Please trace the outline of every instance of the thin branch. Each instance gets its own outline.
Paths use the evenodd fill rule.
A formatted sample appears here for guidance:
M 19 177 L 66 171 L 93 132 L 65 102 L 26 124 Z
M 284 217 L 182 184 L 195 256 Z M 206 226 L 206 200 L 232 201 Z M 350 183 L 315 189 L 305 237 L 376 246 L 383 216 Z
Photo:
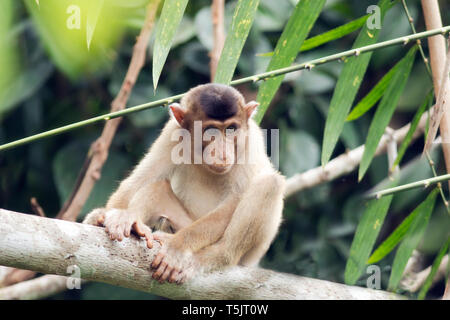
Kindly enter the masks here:
M 42 217 L 44 217 L 46 216 L 44 211 L 40 205 L 35 197 L 32 197 L 30 200 L 31 208 L 34 213 Z
M 445 35 L 450 32 L 450 26 L 444 27 L 415 34 L 401 37 L 378 43 L 362 47 L 349 50 L 339 53 L 316 59 L 300 64 L 295 64 L 289 67 L 282 68 L 243 78 L 232 81 L 230 84 L 234 86 L 264 80 L 284 74 L 301 70 L 314 68 L 316 66 L 338 60 L 344 59 L 350 56 L 358 56 L 364 53 L 396 45 L 404 44 L 419 39 L 433 36 L 437 34 Z M 166 106 L 171 103 L 180 99 L 186 94 L 182 93 L 170 97 L 142 104 L 122 110 L 109 113 L 54 129 L 31 136 L 8 143 L 0 145 L 0 151 L 26 144 L 34 141 L 52 136 L 76 129 L 87 125 L 103 121 L 107 121 L 133 113 L 160 106 Z
M 232 267 L 220 272 L 200 274 L 182 285 L 164 283 L 160 284 L 152 278 L 149 269 L 149 263 L 160 247 L 157 241 L 152 249 L 147 249 L 145 239 L 127 238 L 120 242 L 110 240 L 103 228 L 56 219 L 52 219 L 17 213 L 0 209 L 0 265 L 28 268 L 35 271 L 49 274 L 68 275 L 68 267 L 72 266 L 73 270 L 80 270 L 82 279 L 103 282 L 146 292 L 173 299 L 369 299 L 403 299 L 404 297 L 384 291 L 340 284 L 327 281 L 280 273 L 254 267 Z M 4 293 L 6 289 L 0 289 L 0 299 L 5 298 Z M 72 276 L 72 280 L 77 281 L 76 277 Z
M 213 82 L 217 68 L 218 62 L 224 45 L 225 39 L 224 14 L 224 0 L 213 0 L 211 7 L 212 18 L 213 30 L 213 37 L 214 41 L 212 50 L 209 55 L 210 57 L 210 74 L 211 82 Z
M 401 288 L 410 292 L 416 292 L 422 287 L 431 271 L 432 267 L 431 265 L 425 269 L 419 272 L 412 272 L 414 271 L 405 272 L 401 281 L 400 286 Z M 433 284 L 441 280 L 445 275 L 446 270 L 449 257 L 446 254 L 443 258 L 440 264 L 437 272 L 433 280 Z
M 107 122 L 100 137 L 92 144 L 88 153 L 87 158 L 78 178 L 74 189 L 71 195 L 56 217 L 66 220 L 75 221 L 88 198 L 96 182 L 100 177 L 102 168 L 108 156 L 108 150 L 122 118 L 117 118 Z M 125 109 L 129 97 L 140 72 L 145 63 L 146 49 L 148 45 L 160 0 L 152 0 L 147 7 L 147 13 L 144 24 L 135 44 L 130 64 L 120 90 L 118 94 L 111 104 L 111 111 L 116 112 Z

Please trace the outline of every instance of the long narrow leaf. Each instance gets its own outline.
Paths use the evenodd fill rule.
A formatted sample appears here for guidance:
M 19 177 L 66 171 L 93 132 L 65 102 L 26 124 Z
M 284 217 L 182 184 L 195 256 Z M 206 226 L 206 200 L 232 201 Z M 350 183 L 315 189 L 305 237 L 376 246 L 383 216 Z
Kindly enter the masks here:
M 365 96 L 360 101 L 353 109 L 347 117 L 346 121 L 351 121 L 355 120 L 359 118 L 371 109 L 381 98 L 385 92 L 393 76 L 397 71 L 399 66 L 405 57 L 401 60 L 385 74 L 381 80 L 375 85 L 369 93 Z
M 419 293 L 418 298 L 419 300 L 423 300 L 425 298 L 428 291 L 432 284 L 434 278 L 438 270 L 442 260 L 448 249 L 450 245 L 450 236 L 445 243 L 444 243 L 439 252 L 433 263 L 431 270 L 424 283 Z
M 398 70 L 394 75 L 379 105 L 369 128 L 364 150 L 358 173 L 358 180 L 362 179 L 370 164 L 375 154 L 376 149 L 381 138 L 394 112 L 400 98 L 409 76 L 418 46 L 413 46 L 408 52 L 405 58 L 401 63 Z
M 155 43 L 153 51 L 153 61 L 152 72 L 154 89 L 156 89 L 162 70 L 166 60 L 173 40 L 184 13 L 188 0 L 165 0 L 158 24 L 157 23 L 156 30 Z
M 305 40 L 302 45 L 299 51 L 302 52 L 306 51 L 311 50 L 321 45 L 341 38 L 361 28 L 364 24 L 369 16 L 370 15 L 366 15 L 342 25 L 323 33 Z M 257 54 L 257 56 L 265 57 L 269 57 L 273 56 L 274 52 L 269 52 L 267 53 Z
M 425 100 L 416 112 L 412 121 L 409 129 L 398 151 L 398 153 L 393 165 L 394 168 L 399 164 L 403 157 L 411 141 L 420 119 L 423 113 L 430 107 L 433 100 L 433 90 L 430 90 Z
M 231 28 L 228 32 L 218 64 L 215 77 L 214 82 L 218 83 L 229 84 L 232 78 L 244 45 L 250 31 L 259 2 L 259 0 L 239 0 L 233 16 Z
M 411 225 L 415 220 L 419 214 L 422 208 L 420 205 L 414 209 L 395 230 L 391 234 L 374 252 L 371 256 L 367 262 L 367 264 L 372 264 L 376 263 L 382 259 L 394 249 L 397 245 L 404 237 L 408 231 Z
M 365 53 L 360 56 L 351 57 L 346 60 L 343 69 L 337 82 L 336 87 L 330 105 L 328 115 L 326 120 L 322 150 L 322 157 L 321 159 L 322 165 L 325 165 L 329 160 L 344 126 L 346 118 L 357 93 L 363 78 L 372 55 L 371 53 Z M 371 31 L 366 23 L 360 32 L 353 46 L 355 48 L 376 43 L 380 30 L 375 28 Z M 390 0 L 380 0 L 378 4 L 380 11 L 381 20 L 383 20 L 385 14 L 390 6 Z
M 419 214 L 414 220 L 399 247 L 396 253 L 393 264 L 388 286 L 389 290 L 395 290 L 402 277 L 404 269 L 413 251 L 417 246 L 424 233 L 434 206 L 436 197 L 439 191 L 436 187 L 428 196 L 422 204 L 417 207 Z
M 363 214 L 356 230 L 354 238 L 351 247 L 345 270 L 345 282 L 350 285 L 354 285 L 363 272 L 365 266 L 376 240 L 394 195 L 390 195 L 379 199 L 373 199 L 368 202 L 367 208 Z M 397 185 L 397 181 L 391 182 L 390 187 L 393 187 Z
M 278 41 L 274 51 L 275 53 L 270 62 L 267 71 L 289 66 L 295 59 L 304 40 L 313 26 L 323 7 L 326 1 L 324 0 L 300 0 L 297 4 L 283 31 Z M 258 111 L 255 117 L 255 121 L 260 122 L 275 94 L 282 82 L 284 76 L 279 76 L 267 80 L 261 84 L 258 93 L 257 100 L 260 104 Z
M 328 42 L 336 40 L 341 38 L 361 28 L 366 22 L 369 15 L 366 15 L 359 18 L 321 34 L 308 39 L 304 42 L 300 49 L 300 52 L 308 51 Z

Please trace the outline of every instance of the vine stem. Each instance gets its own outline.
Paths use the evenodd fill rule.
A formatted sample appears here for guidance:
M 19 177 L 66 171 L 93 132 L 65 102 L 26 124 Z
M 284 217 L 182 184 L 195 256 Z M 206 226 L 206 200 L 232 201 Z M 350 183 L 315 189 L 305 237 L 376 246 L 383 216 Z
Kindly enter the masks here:
M 373 193 L 368 196 L 371 198 L 376 198 L 378 199 L 384 196 L 404 191 L 412 189 L 421 187 L 426 188 L 431 185 L 442 182 L 442 181 L 446 181 L 450 180 L 450 174 L 445 174 L 447 175 L 443 175 L 430 178 L 403 185 L 399 186 L 378 191 Z
M 232 86 L 264 80 L 281 75 L 292 72 L 305 69 L 311 69 L 315 66 L 346 58 L 352 56 L 358 56 L 364 53 L 396 45 L 403 44 L 405 45 L 411 41 L 429 37 L 440 34 L 444 35 L 450 32 L 450 26 L 434 29 L 423 32 L 397 38 L 378 43 L 349 50 L 339 53 L 316 59 L 303 63 L 293 65 L 289 67 L 282 68 L 267 72 L 235 80 L 230 83 Z M 177 95 L 131 107 L 121 110 L 105 114 L 85 120 L 67 125 L 1 145 L 0 146 L 0 151 L 9 149 L 45 138 L 59 134 L 97 122 L 106 121 L 143 110 L 160 106 L 167 106 L 171 103 L 180 99 L 187 93 L 183 93 Z

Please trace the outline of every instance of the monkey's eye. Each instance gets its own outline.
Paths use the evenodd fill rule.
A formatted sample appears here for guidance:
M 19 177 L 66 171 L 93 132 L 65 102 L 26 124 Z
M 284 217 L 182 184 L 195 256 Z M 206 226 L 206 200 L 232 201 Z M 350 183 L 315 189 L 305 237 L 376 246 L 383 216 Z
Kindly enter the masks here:
M 226 128 L 227 133 L 228 132 L 231 132 L 232 133 L 238 129 L 238 126 L 236 124 L 232 124 L 230 125 Z

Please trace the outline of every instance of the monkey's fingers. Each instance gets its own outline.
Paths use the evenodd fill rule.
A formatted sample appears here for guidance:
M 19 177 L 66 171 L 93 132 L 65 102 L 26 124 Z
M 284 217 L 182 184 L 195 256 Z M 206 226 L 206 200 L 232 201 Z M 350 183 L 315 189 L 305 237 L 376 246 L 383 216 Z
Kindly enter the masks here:
M 179 280 L 181 273 L 179 269 L 178 268 L 174 268 L 172 272 L 168 278 L 168 280 L 170 283 L 174 283 L 178 281 L 176 280 Z
M 162 283 L 167 280 L 168 280 L 169 276 L 172 274 L 175 269 L 168 265 L 167 266 L 164 272 L 161 276 L 159 280 L 160 282 L 161 283 Z
M 158 268 L 163 260 L 164 258 L 164 254 L 160 252 L 159 252 L 153 260 L 152 264 L 151 262 L 151 267 L 154 269 Z
M 151 249 L 153 246 L 153 242 L 152 244 L 153 237 L 151 229 L 147 226 L 140 222 L 134 222 L 133 227 L 134 230 L 139 236 L 147 238 L 146 239 L 147 243 L 147 247 Z
M 163 261 L 158 268 L 152 275 L 153 278 L 157 280 L 160 280 L 160 278 L 163 274 L 168 266 L 166 262 Z

